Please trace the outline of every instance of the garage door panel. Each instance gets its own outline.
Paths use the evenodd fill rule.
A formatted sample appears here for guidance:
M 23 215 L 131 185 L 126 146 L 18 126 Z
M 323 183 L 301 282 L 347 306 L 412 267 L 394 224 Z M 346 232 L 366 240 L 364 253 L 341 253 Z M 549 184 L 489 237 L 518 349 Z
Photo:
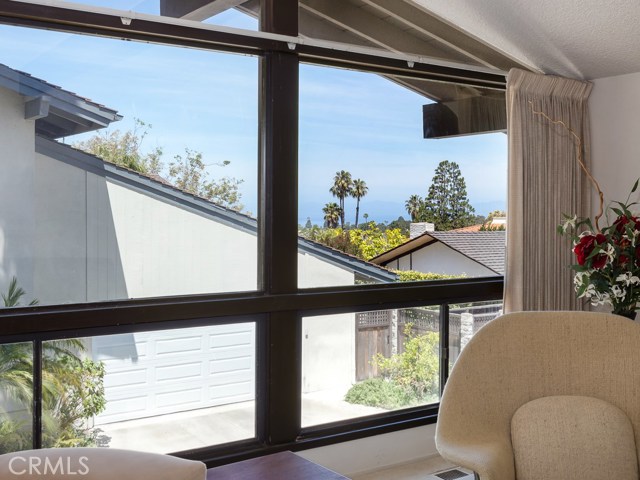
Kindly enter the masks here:
M 189 336 L 173 338 L 157 339 L 155 346 L 156 355 L 160 356 L 167 355 L 175 355 L 186 354 L 201 353 L 203 346 L 203 339 L 202 335 L 195 335 L 193 336 Z
M 220 360 L 236 358 L 244 358 L 249 357 L 253 360 L 254 348 L 252 344 L 248 344 L 244 345 L 235 345 L 224 347 L 218 347 L 211 349 L 210 356 L 213 360 Z
M 109 389 L 113 388 L 122 387 L 126 388 L 132 386 L 145 386 L 148 382 L 148 373 L 146 368 L 130 369 L 127 370 L 119 372 L 113 372 L 108 375 L 105 375 L 104 380 L 104 385 L 105 389 Z
M 214 348 L 234 346 L 247 346 L 252 344 L 253 336 L 253 331 L 246 331 L 240 332 L 218 334 L 210 334 L 209 341 L 210 348 Z
M 245 323 L 164 331 L 145 332 L 94 338 L 92 344 L 93 359 L 104 361 L 106 370 L 105 383 L 106 411 L 96 418 L 96 424 L 115 422 L 251 400 L 255 398 L 255 323 Z
M 222 360 L 214 360 L 210 362 L 211 373 L 229 372 L 251 370 L 252 368 L 252 359 L 248 357 L 237 357 L 239 358 L 234 358 Z
M 178 364 L 156 367 L 154 371 L 155 375 L 155 381 L 160 382 L 178 382 L 182 383 L 191 379 L 197 378 L 201 382 L 203 378 L 203 366 L 202 362 L 192 362 L 190 363 Z

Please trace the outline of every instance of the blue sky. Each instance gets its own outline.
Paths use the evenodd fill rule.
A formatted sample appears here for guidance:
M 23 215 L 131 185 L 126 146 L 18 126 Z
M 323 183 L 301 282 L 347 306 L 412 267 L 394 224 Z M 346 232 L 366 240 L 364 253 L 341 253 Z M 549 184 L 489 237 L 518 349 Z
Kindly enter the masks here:
M 125 118 L 112 127 L 124 130 L 132 127 L 134 117 L 154 125 L 144 143 L 147 147 L 162 146 L 166 163 L 186 148 L 201 151 L 214 176 L 228 175 L 245 180 L 241 187 L 245 209 L 255 214 L 257 202 L 258 60 L 253 57 L 4 26 L 0 26 L 0 63 L 31 74 L 117 110 Z M 437 140 L 422 139 L 422 105 L 429 102 L 424 98 L 377 75 L 302 64 L 300 72 L 299 223 L 304 223 L 308 216 L 315 223 L 322 223 L 322 206 L 334 200 L 329 191 L 335 171 L 346 170 L 366 181 L 370 192 L 362 201 L 360 214 L 368 213 L 371 220 L 389 221 L 406 214 L 403 203 L 412 193 L 425 196 L 436 166 L 442 160 L 457 161 L 466 180 L 469 198 L 477 213 L 485 215 L 491 210 L 504 207 L 506 198 L 507 138 L 502 133 Z M 210 23 L 256 30 L 255 20 L 234 11 L 228 11 L 212 19 Z M 156 13 L 158 0 L 138 1 L 92 1 L 96 5 Z M 347 201 L 347 221 L 355 215 L 355 202 Z M 214 165 L 226 160 L 232 163 L 223 169 Z M 83 137 L 65 139 L 69 144 Z

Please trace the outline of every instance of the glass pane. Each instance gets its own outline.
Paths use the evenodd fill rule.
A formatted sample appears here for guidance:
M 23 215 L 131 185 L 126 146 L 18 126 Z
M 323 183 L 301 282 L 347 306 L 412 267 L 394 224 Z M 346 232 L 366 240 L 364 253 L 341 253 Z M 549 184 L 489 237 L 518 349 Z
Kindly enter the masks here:
M 168 453 L 255 437 L 255 323 L 239 323 L 226 325 L 103 336 L 67 341 L 59 340 L 45 343 L 45 377 L 53 390 L 48 403 L 46 394 L 44 414 L 51 421 L 44 423 L 43 442 L 45 446 L 108 447 Z
M 459 355 L 462 350 L 477 331 L 489 322 L 502 314 L 503 304 L 501 300 L 495 300 L 463 304 L 451 305 L 449 317 L 449 368 L 452 368 Z
M 31 343 L 0 344 L 0 454 L 32 448 L 32 434 L 33 430 L 32 417 L 33 383 L 33 347 Z
M 303 318 L 302 407 L 302 426 L 306 427 L 420 405 L 434 403 L 439 400 L 439 307 L 424 307 L 418 308 L 396 309 Z
M 504 275 L 507 154 L 507 137 L 500 131 L 504 122 L 504 98 L 502 93 L 441 83 L 392 78 L 361 72 L 302 64 L 300 72 L 299 233 L 303 238 L 330 248 L 336 266 L 354 275 L 326 279 L 322 286 L 312 282 L 319 277 L 309 272 L 312 267 L 301 262 L 298 282 L 301 288 L 360 283 L 429 280 Z M 469 136 L 469 132 L 494 132 Z M 434 97 L 451 99 L 436 103 Z
M 206 24 L 257 31 L 260 8 L 259 1 L 246 2 L 208 1 L 185 2 L 184 0 L 81 0 L 73 2 L 78 9 L 101 7 L 104 12 L 116 11 L 126 17 L 128 12 L 133 12 L 163 17 L 183 19 Z
M 257 58 L 7 26 L 0 27 L 0 159 L 0 217 L 3 251 L 0 266 L 7 274 L 0 279 L 0 292 L 5 293 L 13 277 L 25 292 L 19 306 L 37 300 L 41 305 L 250 290 L 257 289 L 256 229 L 257 195 Z

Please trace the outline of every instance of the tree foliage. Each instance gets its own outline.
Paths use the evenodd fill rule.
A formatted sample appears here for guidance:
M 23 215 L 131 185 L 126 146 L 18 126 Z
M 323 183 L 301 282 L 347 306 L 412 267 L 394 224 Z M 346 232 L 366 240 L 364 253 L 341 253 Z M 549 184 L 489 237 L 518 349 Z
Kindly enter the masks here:
M 206 165 L 203 160 L 202 153 L 185 148 L 185 155 L 176 155 L 169 166 L 169 178 L 176 187 L 194 195 L 199 196 L 219 205 L 236 210 L 242 210 L 244 206 L 239 203 L 241 197 L 239 186 L 243 181 L 227 176 L 214 180 L 210 179 L 206 167 L 212 165 Z M 224 167 L 230 164 L 229 160 L 214 164 L 215 166 Z
M 340 225 L 344 230 L 345 220 L 345 198 L 351 195 L 353 183 L 351 175 L 349 172 L 342 170 L 335 173 L 334 182 L 330 189 L 331 194 L 338 198 L 340 211 Z
M 374 222 L 370 222 L 361 226 L 362 228 L 345 230 L 341 228 L 321 228 L 316 226 L 300 230 L 299 234 L 304 237 L 349 254 L 354 255 L 364 260 L 368 260 L 380 254 L 405 242 L 409 238 L 398 229 L 391 229 L 381 230 Z
M 221 206 L 239 211 L 244 207 L 240 204 L 241 194 L 238 187 L 243 181 L 226 175 L 215 179 L 210 178 L 207 168 L 211 166 L 226 167 L 231 163 L 227 161 L 206 165 L 201 152 L 186 148 L 184 155 L 176 155 L 167 168 L 162 159 L 163 151 L 162 147 L 156 147 L 147 152 L 143 151 L 142 144 L 152 126 L 139 119 L 134 119 L 134 128 L 123 132 L 121 130 L 98 132 L 86 141 L 74 143 L 75 147 L 115 164 L 151 176 L 165 175 L 168 181 L 176 187 L 194 195 L 202 197 Z
M 142 144 L 152 126 L 136 118 L 132 129 L 126 131 L 116 130 L 110 131 L 106 130 L 96 132 L 89 140 L 73 143 L 74 147 L 85 151 L 111 163 L 128 168 L 132 170 L 151 175 L 160 175 L 163 165 L 161 159 L 163 152 L 161 147 L 156 147 L 146 153 L 142 152 Z
M 357 229 L 358 227 L 359 213 L 360 205 L 360 201 L 368 192 L 368 187 L 365 181 L 360 179 L 354 179 L 352 185 L 350 193 L 351 196 L 356 199 L 356 207 L 355 222 L 354 224 Z
M 328 228 L 332 229 L 336 228 L 341 218 L 341 210 L 338 204 L 331 202 L 332 203 L 327 203 L 323 209 L 324 219 L 324 226 Z
M 424 200 L 417 195 L 412 195 L 405 204 L 408 212 L 414 221 L 434 223 L 436 230 L 442 231 L 464 227 L 473 224 L 474 218 L 474 210 L 467 197 L 466 184 L 457 163 L 444 160 L 437 167 L 426 197 Z
M 43 447 L 97 446 L 100 431 L 90 426 L 89 421 L 104 410 L 106 404 L 103 381 L 105 372 L 103 363 L 81 358 L 86 349 L 81 340 L 72 339 L 43 342 L 42 367 L 42 403 Z M 0 344 L 0 391 L 4 394 L 0 412 L 0 453 L 6 453 L 31 447 L 32 435 L 31 423 L 25 416 L 31 417 L 33 404 L 33 349 L 30 343 Z M 13 277 L 7 293 L 2 295 L 4 307 L 19 306 L 22 298 L 26 293 Z M 8 412 L 6 402 L 10 402 L 22 412 Z M 29 304 L 36 304 L 36 299 Z

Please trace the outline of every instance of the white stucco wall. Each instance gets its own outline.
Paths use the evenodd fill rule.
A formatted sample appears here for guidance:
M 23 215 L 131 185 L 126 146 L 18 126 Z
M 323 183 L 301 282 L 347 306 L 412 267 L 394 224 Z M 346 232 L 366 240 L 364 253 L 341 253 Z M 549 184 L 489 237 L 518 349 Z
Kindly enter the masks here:
M 640 128 L 640 72 L 631 74 L 594 80 L 593 88 L 589 101 L 592 147 L 592 172 L 599 183 L 605 195 L 605 204 L 612 200 L 624 201 L 634 182 L 640 175 L 640 143 L 637 139 Z M 597 210 L 598 204 L 594 195 L 593 210 Z
M 302 388 L 304 393 L 326 390 L 346 390 L 355 380 L 355 314 L 348 313 L 302 318 Z M 308 254 L 298 254 L 299 287 L 304 288 L 355 284 L 353 272 L 328 263 Z
M 22 97 L 4 88 L 0 88 L 0 203 L 0 292 L 6 292 L 8 284 L 13 276 L 18 276 L 19 285 L 27 292 L 27 298 L 32 298 L 34 288 L 33 261 L 35 220 L 34 215 L 34 167 L 35 163 L 34 142 L 34 121 L 24 119 L 24 103 Z
M 438 242 L 398 258 L 399 270 L 413 270 L 415 271 L 457 275 L 466 275 L 467 277 L 490 276 L 496 275 L 496 273 L 443 244 Z

